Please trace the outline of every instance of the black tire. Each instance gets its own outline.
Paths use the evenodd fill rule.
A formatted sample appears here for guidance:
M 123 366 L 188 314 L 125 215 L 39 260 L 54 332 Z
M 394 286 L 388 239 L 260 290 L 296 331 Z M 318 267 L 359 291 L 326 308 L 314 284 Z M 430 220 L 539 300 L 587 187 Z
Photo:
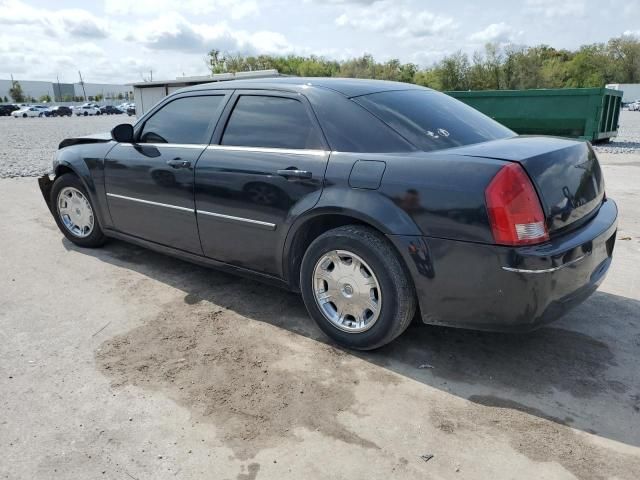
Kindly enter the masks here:
M 22 118 L 26 118 L 29 116 L 25 113 L 24 112 L 22 116 L 24 117 Z
M 84 114 L 84 116 L 88 116 L 88 112 L 85 111 Z
M 347 225 L 330 230 L 321 235 L 313 241 L 306 251 L 302 262 L 300 274 L 300 287 L 307 310 L 323 332 L 339 344 L 349 348 L 360 350 L 371 350 L 387 344 L 404 332 L 411 322 L 416 310 L 416 297 L 413 284 L 395 249 L 384 236 L 372 228 L 356 225 Z M 313 274 L 316 263 L 330 250 L 346 250 L 358 256 L 367 263 L 378 280 L 382 296 L 381 311 L 375 323 L 367 330 L 357 333 L 352 333 L 341 330 L 326 318 L 315 299 Z
M 96 210 L 85 188 L 82 183 L 76 175 L 69 173 L 57 177 L 52 187 L 50 197 L 50 203 L 54 218 L 60 230 L 68 240 L 79 246 L 89 248 L 94 248 L 102 246 L 105 242 L 106 238 L 100 226 L 100 223 L 96 213 Z M 88 201 L 93 212 L 94 220 L 93 230 L 90 235 L 83 237 L 78 237 L 68 230 L 62 221 L 59 211 L 58 198 L 60 191 L 66 187 L 72 187 L 80 191 Z

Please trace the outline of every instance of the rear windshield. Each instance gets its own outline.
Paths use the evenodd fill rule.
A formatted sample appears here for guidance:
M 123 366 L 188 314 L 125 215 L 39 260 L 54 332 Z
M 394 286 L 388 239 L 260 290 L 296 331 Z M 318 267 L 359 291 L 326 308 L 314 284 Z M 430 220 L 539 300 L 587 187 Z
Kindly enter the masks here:
M 469 106 L 444 94 L 426 90 L 405 90 L 384 92 L 355 97 L 353 100 L 374 114 L 421 150 L 431 151 L 461 146 L 515 136 L 514 132 Z

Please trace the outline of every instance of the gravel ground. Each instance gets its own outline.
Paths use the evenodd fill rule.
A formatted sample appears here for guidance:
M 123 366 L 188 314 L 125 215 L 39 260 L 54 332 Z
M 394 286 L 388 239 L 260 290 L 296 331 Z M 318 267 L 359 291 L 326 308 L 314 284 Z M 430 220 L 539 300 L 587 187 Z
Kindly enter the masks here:
M 622 153 L 631 154 L 640 152 L 640 112 L 623 110 L 621 113 L 619 121 L 620 126 L 618 134 L 610 143 L 597 145 L 595 146 L 595 150 L 599 153 L 607 153 L 620 154 Z
M 39 176 L 49 171 L 51 167 L 52 155 L 60 141 L 67 137 L 78 136 L 107 131 L 117 124 L 127 122 L 132 124 L 136 117 L 129 117 L 125 115 L 111 115 L 113 116 L 48 118 L 26 118 L 0 117 L 0 178 L 23 177 Z
M 0 178 L 25 177 L 39 176 L 50 170 L 52 154 L 61 140 L 68 137 L 108 131 L 116 124 L 126 122 L 133 123 L 136 117 L 114 116 L 59 118 L 41 118 L 15 119 L 11 117 L 0 117 L 0 174 Z M 640 153 L 640 112 L 622 111 L 620 119 L 620 133 L 611 143 L 594 146 L 598 153 Z

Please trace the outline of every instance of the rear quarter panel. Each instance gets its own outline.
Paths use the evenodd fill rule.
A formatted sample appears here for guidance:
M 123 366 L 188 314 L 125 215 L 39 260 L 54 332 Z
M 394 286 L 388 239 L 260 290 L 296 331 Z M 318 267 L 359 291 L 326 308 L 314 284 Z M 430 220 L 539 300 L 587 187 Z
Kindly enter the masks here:
M 421 234 L 426 236 L 484 243 L 494 243 L 485 206 L 485 188 L 505 162 L 499 160 L 432 153 L 420 153 L 400 156 L 389 156 L 379 192 L 392 201 L 403 214 L 409 216 Z M 411 233 L 395 229 L 389 233 L 406 235 Z

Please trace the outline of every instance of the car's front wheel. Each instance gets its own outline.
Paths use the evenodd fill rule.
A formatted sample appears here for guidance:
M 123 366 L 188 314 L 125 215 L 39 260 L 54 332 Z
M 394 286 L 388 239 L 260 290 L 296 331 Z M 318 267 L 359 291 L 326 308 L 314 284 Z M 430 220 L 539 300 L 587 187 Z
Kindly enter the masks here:
M 311 243 L 303 258 L 300 275 L 300 285 L 303 298 L 309 313 L 324 333 L 343 346 L 363 350 L 375 349 L 389 343 L 403 332 L 411 322 L 416 308 L 416 299 L 413 285 L 394 248 L 382 234 L 368 227 L 353 225 L 348 225 L 325 232 Z
M 52 187 L 50 201 L 57 225 L 66 238 L 78 246 L 91 248 L 103 245 L 106 239 L 101 229 L 95 214 L 95 210 L 87 193 L 81 181 L 74 174 L 64 174 L 56 179 Z

